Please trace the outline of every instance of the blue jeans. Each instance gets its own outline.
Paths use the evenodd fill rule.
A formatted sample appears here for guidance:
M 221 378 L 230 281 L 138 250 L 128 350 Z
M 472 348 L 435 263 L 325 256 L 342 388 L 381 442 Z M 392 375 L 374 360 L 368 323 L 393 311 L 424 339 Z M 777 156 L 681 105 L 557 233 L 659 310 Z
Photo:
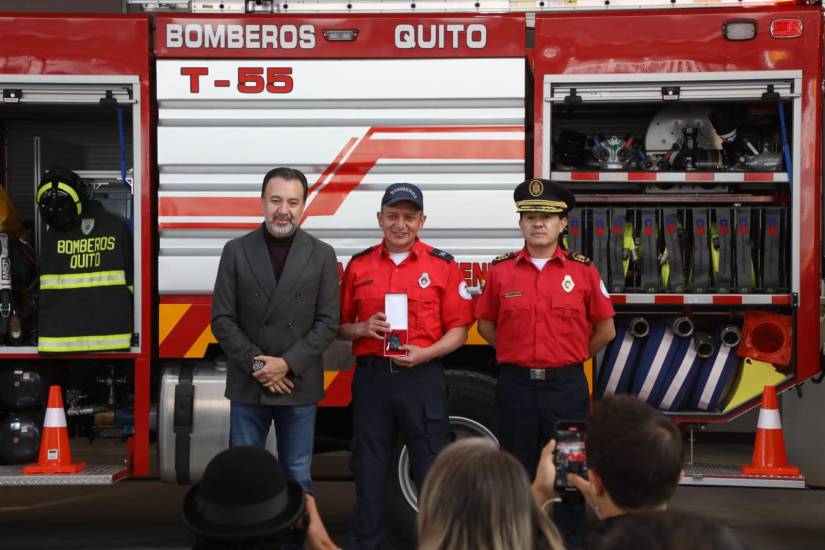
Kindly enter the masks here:
M 297 481 L 306 492 L 311 492 L 311 461 L 313 453 L 314 433 L 317 405 L 284 405 L 276 406 L 245 404 L 232 401 L 230 405 L 230 430 L 229 447 L 248 445 L 264 448 L 271 423 L 275 422 L 279 463 L 289 477 Z

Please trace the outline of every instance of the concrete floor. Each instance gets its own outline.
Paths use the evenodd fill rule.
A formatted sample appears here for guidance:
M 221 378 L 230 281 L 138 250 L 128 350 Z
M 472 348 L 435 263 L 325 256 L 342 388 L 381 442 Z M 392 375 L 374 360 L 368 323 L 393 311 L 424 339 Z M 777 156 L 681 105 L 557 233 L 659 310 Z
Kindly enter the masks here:
M 16 487 L 0 487 L 0 549 L 183 549 L 190 547 L 191 539 L 182 524 L 180 510 L 187 487 L 165 484 L 155 480 L 128 480 L 111 487 Z M 675 509 L 692 511 L 716 518 L 733 528 L 744 543 L 754 550 L 783 549 L 821 549 L 825 540 L 825 490 L 806 489 L 800 490 L 699 487 L 679 487 L 672 505 Z M 354 499 L 354 488 L 346 470 L 347 457 L 342 454 L 316 456 L 314 470 L 318 503 L 326 525 L 339 544 L 344 542 Z M 717 461 L 721 455 L 737 461 L 742 457 L 749 458 L 749 447 L 727 445 L 706 453 Z

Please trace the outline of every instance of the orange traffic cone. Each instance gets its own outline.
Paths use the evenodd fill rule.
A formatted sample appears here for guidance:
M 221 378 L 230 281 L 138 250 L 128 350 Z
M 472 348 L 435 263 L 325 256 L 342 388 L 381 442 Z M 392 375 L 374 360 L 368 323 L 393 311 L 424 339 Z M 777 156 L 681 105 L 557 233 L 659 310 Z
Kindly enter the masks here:
M 798 468 L 787 464 L 787 459 L 782 428 L 775 387 L 765 385 L 759 415 L 752 464 L 742 466 L 741 470 L 744 475 L 799 476 L 800 472 Z
M 85 468 L 85 463 L 72 463 L 67 431 L 65 414 L 60 386 L 54 385 L 50 388 L 39 454 L 38 463 L 23 467 L 23 474 L 70 474 L 77 473 Z

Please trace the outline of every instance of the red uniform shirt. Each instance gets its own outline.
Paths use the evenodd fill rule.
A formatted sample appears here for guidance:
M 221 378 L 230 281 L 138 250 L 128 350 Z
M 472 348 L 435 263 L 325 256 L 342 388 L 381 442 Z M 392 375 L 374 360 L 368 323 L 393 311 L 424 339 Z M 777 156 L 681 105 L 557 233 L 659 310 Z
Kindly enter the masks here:
M 427 347 L 439 340 L 451 328 L 470 325 L 473 321 L 473 311 L 471 297 L 457 265 L 451 256 L 417 240 L 410 251 L 410 255 L 397 266 L 390 258 L 389 253 L 383 244 L 374 246 L 352 257 L 347 266 L 341 286 L 341 324 L 364 321 L 377 312 L 384 312 L 384 296 L 390 293 L 404 293 L 408 295 L 408 324 L 407 343 L 421 347 Z M 383 342 L 373 338 L 359 338 L 353 342 L 353 355 L 358 356 L 383 354 Z
M 476 304 L 475 312 L 478 319 L 496 322 L 496 353 L 498 362 L 515 364 L 531 368 L 558 367 L 582 362 L 590 356 L 588 347 L 592 324 L 612 317 L 615 313 L 608 293 L 592 263 L 575 260 L 559 246 L 540 272 L 532 262 L 526 247 L 517 253 L 511 253 L 491 266 L 483 292 Z

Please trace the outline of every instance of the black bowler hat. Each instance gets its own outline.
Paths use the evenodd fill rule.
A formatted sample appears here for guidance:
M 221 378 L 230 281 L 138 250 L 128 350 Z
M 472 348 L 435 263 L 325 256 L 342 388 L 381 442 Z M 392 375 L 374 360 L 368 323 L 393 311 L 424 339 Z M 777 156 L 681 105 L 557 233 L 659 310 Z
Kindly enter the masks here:
M 213 540 L 234 541 L 263 538 L 284 533 L 294 525 L 303 515 L 305 510 L 303 490 L 297 482 L 287 478 L 274 456 L 264 449 L 250 446 L 241 446 L 228 449 L 218 454 L 208 463 L 201 480 L 187 492 L 184 502 L 184 520 L 188 529 L 196 535 Z
M 544 179 L 531 179 L 523 182 L 517 186 L 514 192 L 514 199 L 518 212 L 533 212 L 553 214 L 555 213 L 564 215 L 575 207 L 576 200 L 574 194 L 555 182 Z
M 415 185 L 408 183 L 394 183 L 387 187 L 383 196 L 381 206 L 389 206 L 404 201 L 412 202 L 419 210 L 423 210 L 423 195 L 420 189 Z

